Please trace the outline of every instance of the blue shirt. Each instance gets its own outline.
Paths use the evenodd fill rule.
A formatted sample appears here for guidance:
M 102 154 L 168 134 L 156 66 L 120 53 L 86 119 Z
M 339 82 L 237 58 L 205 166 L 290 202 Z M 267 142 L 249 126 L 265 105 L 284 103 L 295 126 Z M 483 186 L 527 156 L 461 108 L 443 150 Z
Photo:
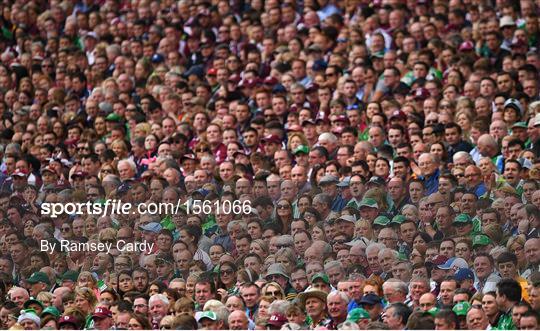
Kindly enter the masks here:
M 439 169 L 437 169 L 435 173 L 429 176 L 423 177 L 420 178 L 424 181 L 424 186 L 426 190 L 426 194 L 429 195 L 434 193 L 438 191 L 438 181 L 440 173 Z

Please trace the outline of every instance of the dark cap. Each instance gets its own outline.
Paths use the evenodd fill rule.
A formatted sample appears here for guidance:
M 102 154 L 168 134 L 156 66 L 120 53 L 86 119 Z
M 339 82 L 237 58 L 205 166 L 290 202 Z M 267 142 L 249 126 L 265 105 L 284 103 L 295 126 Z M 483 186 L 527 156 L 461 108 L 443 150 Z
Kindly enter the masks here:
M 378 296 L 374 294 L 369 294 L 362 296 L 362 297 L 359 303 L 360 305 L 364 305 L 365 304 L 370 305 L 381 304 L 381 298 Z

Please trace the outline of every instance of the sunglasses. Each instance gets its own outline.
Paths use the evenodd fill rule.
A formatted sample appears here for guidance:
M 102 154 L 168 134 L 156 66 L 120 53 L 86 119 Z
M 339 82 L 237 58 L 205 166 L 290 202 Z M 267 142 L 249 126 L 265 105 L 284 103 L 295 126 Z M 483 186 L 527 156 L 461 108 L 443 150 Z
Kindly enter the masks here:
M 277 291 L 268 291 L 264 294 L 267 296 L 281 296 L 281 292 Z
M 226 275 L 230 275 L 234 273 L 235 272 L 231 269 L 225 269 L 227 270 L 223 270 L 219 271 L 222 273 L 220 274 Z
M 291 207 L 288 205 L 277 205 L 277 209 L 287 209 Z

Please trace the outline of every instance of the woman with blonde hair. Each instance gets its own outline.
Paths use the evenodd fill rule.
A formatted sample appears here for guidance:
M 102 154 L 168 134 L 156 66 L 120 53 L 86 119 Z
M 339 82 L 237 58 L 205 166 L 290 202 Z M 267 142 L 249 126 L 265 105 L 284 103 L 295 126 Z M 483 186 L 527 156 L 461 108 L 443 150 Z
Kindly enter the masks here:
M 251 242 L 250 247 L 250 253 L 254 253 L 258 255 L 261 259 L 265 259 L 268 256 L 269 252 L 269 248 L 267 242 L 262 239 L 256 239 Z
M 291 134 L 290 133 L 287 145 L 287 150 L 291 151 L 289 152 L 294 152 L 294 151 L 299 145 L 309 146 L 309 143 L 307 139 L 303 133 L 297 132 L 295 132 Z
M 75 290 L 75 306 L 83 312 L 87 316 L 93 313 L 95 307 L 98 301 L 97 297 L 92 289 L 88 287 L 77 287 Z
M 114 141 L 111 144 L 111 150 L 115 153 L 116 157 L 117 160 L 121 160 L 126 159 L 129 155 L 129 149 L 125 141 L 119 139 Z
M 521 235 L 514 236 L 510 237 L 505 247 L 512 253 L 516 255 L 518 264 L 518 268 L 520 272 L 524 271 L 527 267 L 527 261 L 524 252 L 524 247 L 526 240 L 525 236 L 521 234 Z
M 364 219 L 361 219 L 356 222 L 355 227 L 355 231 L 354 236 L 355 238 L 359 238 L 363 237 L 369 240 L 373 240 L 374 234 L 373 229 L 370 222 L 369 221 Z
M 282 287 L 276 282 L 269 282 L 263 286 L 261 290 L 261 294 L 264 296 L 268 296 L 273 297 L 277 300 L 285 300 L 285 293 Z
M 276 263 L 280 263 L 284 268 L 287 274 L 290 274 L 292 271 L 296 266 L 296 255 L 293 249 L 289 247 L 283 247 L 285 248 L 280 248 L 276 253 Z
M 134 131 L 134 138 L 144 138 L 151 133 L 151 126 L 150 124 L 146 122 L 143 122 L 141 123 L 136 124 Z

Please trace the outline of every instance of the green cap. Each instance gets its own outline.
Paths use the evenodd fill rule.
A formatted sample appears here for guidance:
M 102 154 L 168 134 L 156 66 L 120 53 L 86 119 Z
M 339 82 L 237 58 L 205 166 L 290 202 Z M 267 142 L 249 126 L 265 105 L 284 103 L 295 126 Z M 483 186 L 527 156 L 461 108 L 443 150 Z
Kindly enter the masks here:
M 78 278 L 78 272 L 77 272 L 73 270 L 67 270 L 62 276 L 62 281 L 69 281 L 76 282 Z
M 468 312 L 471 307 L 471 304 L 465 301 L 461 302 L 460 302 L 455 305 L 454 306 L 452 310 L 456 313 L 457 316 L 466 316 Z
M 120 115 L 119 115 L 115 113 L 112 113 L 108 115 L 107 114 L 106 121 L 116 122 L 119 122 L 121 119 Z
M 459 223 L 463 224 L 472 223 L 472 220 L 470 216 L 466 214 L 458 214 L 454 219 L 453 224 Z
M 27 280 L 28 283 L 31 284 L 35 284 L 40 282 L 45 284 L 50 285 L 50 281 L 47 275 L 43 272 L 34 272 Z
M 527 129 L 528 127 L 527 123 L 525 122 L 515 122 L 512 126 L 511 128 L 517 128 L 515 127 Z
M 486 235 L 482 234 L 478 234 L 480 235 L 475 235 L 473 239 L 473 248 L 476 246 L 486 246 L 492 243 L 491 239 Z
M 310 150 L 308 146 L 304 145 L 300 145 L 296 147 L 293 152 L 294 155 L 301 153 L 305 154 L 309 154 L 309 153 Z
M 382 58 L 380 59 L 384 58 L 384 51 L 377 51 L 379 52 L 374 52 L 371 56 L 371 57 L 380 58 Z
M 401 215 L 397 215 L 392 218 L 391 223 L 394 223 L 400 225 L 406 221 L 406 220 L 405 216 Z
M 312 283 L 319 279 L 320 279 L 325 283 L 329 285 L 330 283 L 328 275 L 327 275 L 324 273 L 317 273 L 312 277 L 311 281 Z
M 24 310 L 25 309 L 28 309 L 31 304 L 35 304 L 39 305 L 43 310 L 44 306 L 42 302 L 38 300 L 33 297 L 30 297 L 29 300 L 25 301 L 23 305 Z
M 365 309 L 361 308 L 355 308 L 348 312 L 347 319 L 349 321 L 355 322 L 355 323 L 362 319 L 370 319 L 370 315 L 369 314 Z
M 370 198 L 365 198 L 363 199 L 362 199 L 359 205 L 359 208 L 365 207 L 374 208 L 378 209 L 379 208 L 377 203 L 374 199 Z
M 390 219 L 387 217 L 382 215 L 377 217 L 376 217 L 373 223 L 373 225 L 386 226 L 390 223 Z
M 435 307 L 434 307 L 429 310 L 427 312 L 434 317 L 435 317 L 435 315 L 439 312 L 439 308 Z
M 55 306 L 51 306 L 47 307 L 42 311 L 41 316 L 42 317 L 47 314 L 51 314 L 52 315 L 56 318 L 57 318 L 60 316 L 60 312 L 59 311 Z

